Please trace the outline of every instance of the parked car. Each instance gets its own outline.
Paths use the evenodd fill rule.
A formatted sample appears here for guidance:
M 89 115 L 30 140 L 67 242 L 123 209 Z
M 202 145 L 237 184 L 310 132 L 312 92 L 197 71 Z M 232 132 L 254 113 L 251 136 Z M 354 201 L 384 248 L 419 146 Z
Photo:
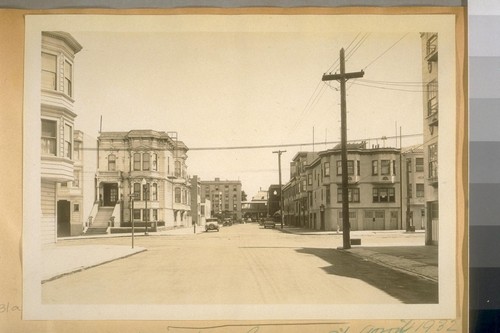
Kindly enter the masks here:
M 225 218 L 223 222 L 223 226 L 231 226 L 233 223 L 231 219 L 232 218 Z
M 219 231 L 219 220 L 216 218 L 207 218 L 206 220 L 205 229 L 207 233 L 210 230 L 214 230 Z
M 265 220 L 264 220 L 263 224 L 264 228 L 275 228 L 275 221 L 271 219 L 267 219 Z

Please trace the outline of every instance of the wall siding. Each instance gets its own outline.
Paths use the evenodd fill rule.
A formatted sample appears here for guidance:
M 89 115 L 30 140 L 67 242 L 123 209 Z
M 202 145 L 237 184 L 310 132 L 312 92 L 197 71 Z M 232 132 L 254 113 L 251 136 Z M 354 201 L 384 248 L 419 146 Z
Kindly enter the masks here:
M 41 184 L 41 208 L 42 212 L 41 221 L 41 236 L 42 244 L 48 244 L 56 242 L 56 236 L 57 232 L 56 227 L 56 203 L 55 199 L 56 195 L 56 183 L 52 182 L 42 181 Z

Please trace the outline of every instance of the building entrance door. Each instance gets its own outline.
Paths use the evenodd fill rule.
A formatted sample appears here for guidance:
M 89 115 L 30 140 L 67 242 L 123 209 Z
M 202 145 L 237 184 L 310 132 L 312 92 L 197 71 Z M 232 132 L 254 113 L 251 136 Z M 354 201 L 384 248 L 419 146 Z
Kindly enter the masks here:
M 70 220 L 71 222 L 70 209 L 70 202 L 65 200 L 59 200 L 57 203 L 57 237 L 66 237 L 71 235 Z
M 103 205 L 106 206 L 114 206 L 118 200 L 118 184 L 116 183 L 111 183 L 107 184 L 103 184 Z

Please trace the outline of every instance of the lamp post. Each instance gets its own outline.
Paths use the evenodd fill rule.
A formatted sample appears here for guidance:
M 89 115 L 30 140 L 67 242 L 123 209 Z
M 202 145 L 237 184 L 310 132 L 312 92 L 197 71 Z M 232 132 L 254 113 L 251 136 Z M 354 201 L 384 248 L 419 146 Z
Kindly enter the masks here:
M 320 206 L 320 220 L 321 225 L 320 227 L 323 232 L 325 229 L 325 206 L 326 205 L 322 204 Z
M 135 193 L 132 193 L 128 196 L 130 196 L 130 204 L 131 202 L 130 211 L 131 209 L 130 217 L 132 229 L 132 250 L 134 247 L 134 218 L 133 214 L 134 208 L 134 203 Z
M 147 207 L 147 203 L 149 194 L 149 182 L 148 184 L 144 178 L 141 183 L 143 186 L 143 193 L 145 204 L 145 209 L 144 214 L 145 214 L 144 218 L 145 222 L 145 235 L 148 235 L 148 228 L 149 212 Z

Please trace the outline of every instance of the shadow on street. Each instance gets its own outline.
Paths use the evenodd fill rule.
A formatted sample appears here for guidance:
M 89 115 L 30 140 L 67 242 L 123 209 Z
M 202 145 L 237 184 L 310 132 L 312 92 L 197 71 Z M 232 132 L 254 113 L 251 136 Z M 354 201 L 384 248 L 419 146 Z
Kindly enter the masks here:
M 349 253 L 340 250 L 317 248 L 302 248 L 296 252 L 317 256 L 327 262 L 332 266 L 323 267 L 326 273 L 352 278 L 359 279 L 377 288 L 398 299 L 405 304 L 429 304 L 438 303 L 438 283 L 434 282 L 382 266 L 355 256 Z

